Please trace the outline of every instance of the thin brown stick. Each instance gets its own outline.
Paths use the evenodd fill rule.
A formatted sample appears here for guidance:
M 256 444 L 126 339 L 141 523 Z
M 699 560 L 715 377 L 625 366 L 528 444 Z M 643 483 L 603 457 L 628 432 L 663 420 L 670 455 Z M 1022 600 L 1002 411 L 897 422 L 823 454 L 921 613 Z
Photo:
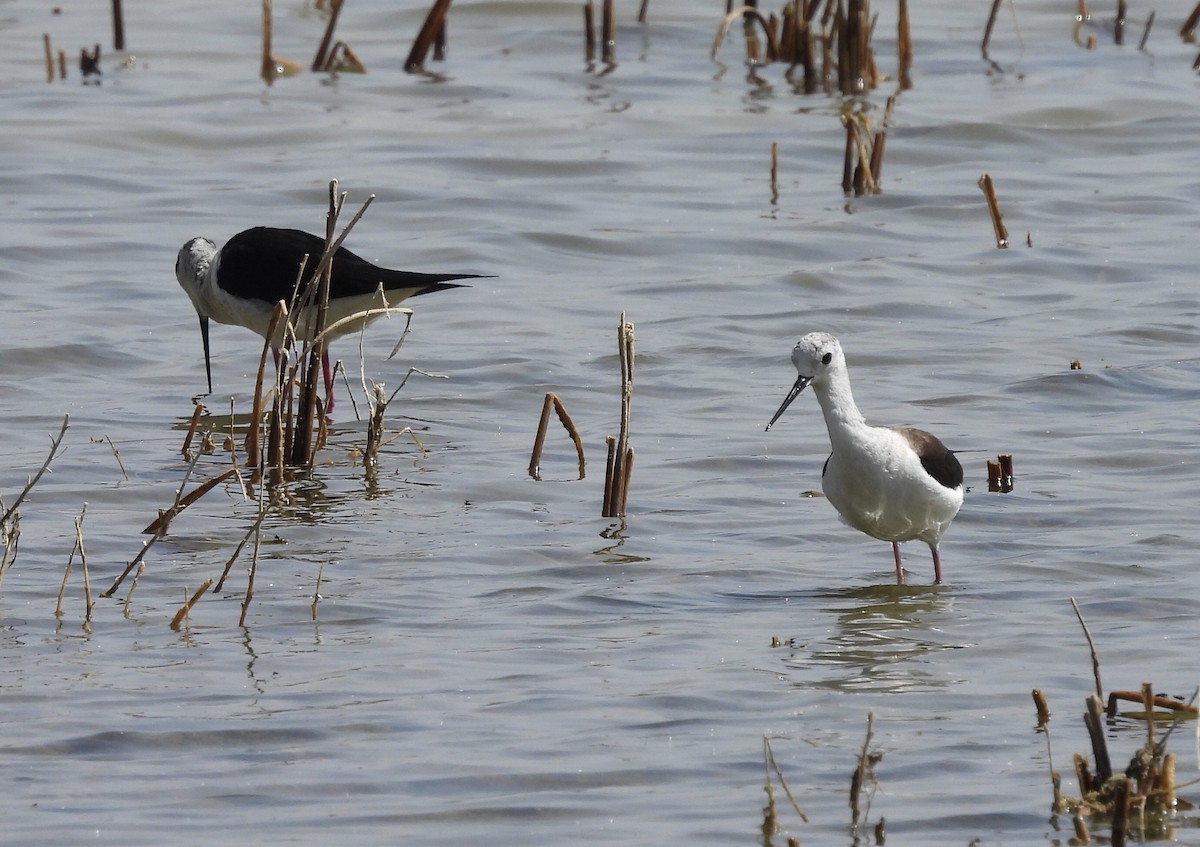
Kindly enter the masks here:
M 54 81 L 54 65 L 50 35 L 46 32 L 43 36 L 43 42 L 47 75 L 47 82 L 50 83 Z
M 1117 45 L 1123 45 L 1124 41 L 1124 34 L 1127 12 L 1127 7 L 1126 0 L 1118 0 L 1117 7 L 1117 13 L 1114 26 L 1114 43 Z
M 1097 776 L 1101 784 L 1105 783 L 1113 776 L 1111 761 L 1108 753 L 1103 721 L 1103 707 L 1101 698 L 1095 695 L 1089 695 L 1086 699 L 1086 709 L 1084 717 L 1085 725 L 1091 741 Z
M 1070 602 L 1080 624 L 1089 647 L 1092 663 L 1095 686 L 1095 694 L 1097 698 L 1103 698 L 1103 687 L 1101 682 L 1100 665 L 1094 641 L 1074 597 L 1070 597 Z
M 583 6 L 584 30 L 585 62 L 590 63 L 594 62 L 596 37 L 595 35 L 594 6 L 592 0 L 586 0 Z
M 908 90 L 912 88 L 911 68 L 913 55 L 908 7 L 907 0 L 899 0 L 898 43 L 898 64 L 899 86 L 900 90 Z
M 143 530 L 143 534 L 157 534 L 161 530 L 165 532 L 165 527 L 167 523 L 218 485 L 229 479 L 237 474 L 237 468 L 230 468 L 220 474 L 205 481 L 187 495 L 178 499 L 172 508 L 162 513 Z
M 803 822 L 808 823 L 810 819 L 801 808 L 790 790 L 779 766 L 773 754 L 768 736 L 764 736 L 764 767 L 767 771 L 769 784 L 769 772 L 773 770 L 790 803 Z
M 63 614 L 63 601 L 69 576 L 72 570 L 75 556 L 79 548 L 79 542 L 77 538 L 68 557 L 58 595 L 56 607 L 54 614 L 56 618 L 61 618 Z
M 330 17 L 312 64 L 311 71 L 316 72 L 324 70 L 330 57 L 329 50 L 344 0 L 332 0 Z
M 84 503 L 81 513 L 73 520 L 76 532 L 76 544 L 80 554 L 80 560 L 84 583 L 85 603 L 85 627 L 90 626 L 93 606 L 93 599 L 91 590 L 89 566 L 83 539 L 82 525 L 88 505 Z
M 771 147 L 770 181 L 771 197 L 771 205 L 777 205 L 779 197 L 778 172 L 778 142 L 772 142 Z
M 276 75 L 276 67 L 271 55 L 272 21 L 272 11 L 271 0 L 262 0 L 262 57 L 260 71 L 260 76 L 268 85 L 272 84 Z
M 995 235 L 997 248 L 1004 249 L 1008 247 L 1008 235 L 996 195 L 993 181 L 989 174 L 984 173 L 979 180 L 979 185 L 985 196 Z
M 176 613 L 170 624 L 170 628 L 174 631 L 179 631 L 185 619 L 190 619 L 190 610 L 194 606 L 213 583 L 212 578 L 209 578 L 190 596 Z
M 0 527 L 4 526 L 26 498 L 32 489 L 45 473 L 58 451 L 69 425 L 69 415 L 65 415 L 58 436 L 52 437 L 51 448 L 43 464 L 34 476 L 28 480 L 26 485 L 13 503 L 0 518 Z
M 1200 21 L 1200 2 L 1198 2 L 1181 27 L 1180 32 L 1181 38 L 1186 42 L 1193 42 L 1195 39 L 1195 30 Z
M 187 431 L 180 450 L 183 456 L 188 456 L 191 445 L 196 433 L 205 408 L 203 404 L 195 401 L 192 414 Z
M 161 513 L 154 535 L 143 543 L 143 547 L 107 590 L 99 596 L 108 597 L 114 593 L 131 571 L 143 561 L 153 544 L 165 535 L 170 522 L 170 517 L 178 512 L 181 500 L 187 481 L 190 477 L 201 454 L 197 451 L 192 459 L 176 492 L 173 504 L 165 513 Z
M 993 1 L 985 27 L 983 38 L 981 44 L 981 54 L 983 59 L 991 63 L 992 61 L 989 55 L 989 46 L 997 16 L 1003 0 L 993 0 Z
M 112 10 L 114 37 L 114 50 L 122 52 L 125 48 L 124 24 L 122 6 L 122 0 L 112 0 L 111 6 Z
M 248 576 L 246 589 L 239 619 L 238 627 L 244 627 L 248 610 L 254 594 L 254 585 L 257 568 L 261 537 L 260 527 L 269 507 L 269 503 L 266 499 L 265 489 L 260 489 L 260 515 L 253 528 L 254 543 Z
M 771 29 L 768 20 L 755 8 L 743 5 L 732 9 L 726 14 L 718 28 L 710 53 L 711 61 L 718 62 L 717 55 L 732 23 L 741 16 L 748 27 L 750 27 L 750 21 L 756 21 L 761 25 L 768 42 L 768 61 L 773 61 L 777 54 L 777 49 L 771 37 Z M 750 28 L 746 31 L 751 35 L 754 29 Z
M 849 803 L 852 813 L 852 831 L 858 826 L 859 822 L 865 815 L 864 810 L 860 807 L 859 796 L 867 779 L 871 773 L 869 746 L 873 735 L 874 725 L 874 713 L 869 711 L 866 735 L 857 761 L 857 765 L 852 778 Z
M 437 37 L 438 31 L 444 26 L 444 22 L 451 0 L 435 0 L 412 46 L 404 65 L 405 72 L 415 73 L 424 71 L 424 62 L 430 48 Z
M 318 603 L 321 597 L 320 590 L 325 563 L 323 560 L 319 566 L 311 607 L 312 620 L 316 621 L 318 617 Z
M 540 480 L 540 462 L 548 427 L 550 413 L 553 407 L 553 392 L 547 392 L 545 396 L 533 447 L 528 471 L 529 475 L 536 480 Z
M 601 32 L 601 61 L 606 65 L 611 66 L 615 65 L 615 47 L 616 33 L 614 0 L 603 0 L 602 7 Z
M 1156 12 L 1155 10 L 1151 10 L 1146 22 L 1138 48 L 1139 51 L 1145 51 L 1146 46 L 1153 24 L 1155 20 Z

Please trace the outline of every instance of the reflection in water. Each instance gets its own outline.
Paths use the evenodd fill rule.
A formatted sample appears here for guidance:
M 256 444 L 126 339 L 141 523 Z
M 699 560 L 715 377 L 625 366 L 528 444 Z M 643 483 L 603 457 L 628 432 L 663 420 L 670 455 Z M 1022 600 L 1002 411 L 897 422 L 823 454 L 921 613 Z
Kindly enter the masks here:
M 877 585 L 853 588 L 828 593 L 826 610 L 836 615 L 837 623 L 825 643 L 800 645 L 785 659 L 785 666 L 804 676 L 803 683 L 845 691 L 868 691 L 886 693 L 943 687 L 953 681 L 926 669 L 926 662 L 933 654 L 959 647 L 940 638 L 940 627 L 950 602 L 946 590 L 920 586 Z M 815 669 L 822 675 L 812 679 Z

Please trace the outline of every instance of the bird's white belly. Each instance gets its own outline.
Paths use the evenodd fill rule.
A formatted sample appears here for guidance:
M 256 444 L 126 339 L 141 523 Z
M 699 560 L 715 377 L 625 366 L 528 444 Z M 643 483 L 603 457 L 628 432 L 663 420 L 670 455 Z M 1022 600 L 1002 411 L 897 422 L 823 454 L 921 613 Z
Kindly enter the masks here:
M 205 304 L 206 310 L 212 319 L 225 324 L 245 327 L 266 338 L 275 305 L 259 300 L 242 300 L 231 296 L 218 286 L 211 285 Z M 383 298 L 377 293 L 369 295 L 331 299 L 327 307 L 326 328 L 341 320 L 370 309 L 382 308 L 385 304 Z M 295 336 L 301 341 L 312 341 L 317 309 L 311 307 L 289 316 L 295 327 Z M 333 332 L 332 338 L 361 330 L 362 326 L 380 315 L 376 314 L 361 320 L 350 321 Z M 273 345 L 277 346 L 283 341 L 284 327 L 281 323 L 272 341 Z
M 911 451 L 887 449 L 870 456 L 835 451 L 828 461 L 822 481 L 823 492 L 848 525 L 876 538 L 887 541 L 903 541 L 919 538 L 934 545 L 956 514 L 962 502 L 962 488 L 948 489 L 929 476 Z

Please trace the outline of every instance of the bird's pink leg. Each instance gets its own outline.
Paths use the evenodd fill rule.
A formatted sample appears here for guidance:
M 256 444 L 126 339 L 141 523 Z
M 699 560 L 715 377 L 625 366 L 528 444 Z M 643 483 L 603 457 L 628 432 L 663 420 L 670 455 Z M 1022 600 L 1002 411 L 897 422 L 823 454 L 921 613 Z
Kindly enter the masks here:
M 327 350 L 322 353 L 322 365 L 325 385 L 327 405 L 326 408 L 326 413 L 332 412 L 334 405 L 333 382 L 334 378 L 330 363 L 328 351 Z
M 942 582 L 940 558 L 938 550 L 936 546 L 931 546 L 935 577 L 934 584 L 941 584 Z
M 898 542 L 892 542 L 893 551 L 895 560 L 897 581 L 897 585 L 904 585 L 904 580 L 900 551 Z

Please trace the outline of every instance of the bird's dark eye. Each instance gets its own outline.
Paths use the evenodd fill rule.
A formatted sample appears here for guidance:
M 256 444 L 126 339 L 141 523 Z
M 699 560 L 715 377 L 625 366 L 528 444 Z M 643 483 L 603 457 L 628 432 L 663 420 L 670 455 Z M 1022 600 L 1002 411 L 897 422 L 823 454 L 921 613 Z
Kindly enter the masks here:
M 832 358 L 832 354 L 828 352 L 822 357 L 822 364 L 829 364 Z

